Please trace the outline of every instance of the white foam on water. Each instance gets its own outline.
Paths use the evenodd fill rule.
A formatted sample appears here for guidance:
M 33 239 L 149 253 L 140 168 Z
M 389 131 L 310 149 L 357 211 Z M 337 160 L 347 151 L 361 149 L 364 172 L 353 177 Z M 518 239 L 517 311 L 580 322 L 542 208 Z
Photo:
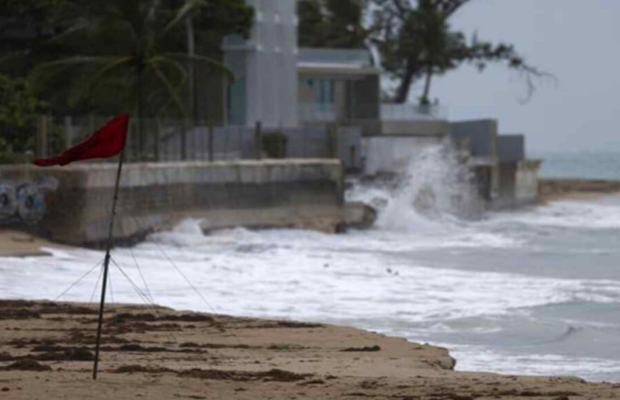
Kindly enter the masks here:
M 413 321 L 440 320 L 484 315 L 508 313 L 515 309 L 570 301 L 581 296 L 590 297 L 588 282 L 523 276 L 514 274 L 477 272 L 430 268 L 382 253 L 357 251 L 362 247 L 350 246 L 346 237 L 299 231 L 257 232 L 234 230 L 207 236 L 198 233 L 189 242 L 187 231 L 154 236 L 158 244 L 144 243 L 133 249 L 116 249 L 114 258 L 139 285 L 140 281 L 134 258 L 138 261 L 155 297 L 166 305 L 181 306 L 208 311 L 176 271 L 169 259 L 189 276 L 193 284 L 206 294 L 221 312 L 246 315 L 265 315 L 307 319 L 336 319 L 347 320 L 401 317 Z M 17 259 L 7 259 L 3 267 L 0 294 L 29 298 L 51 298 L 98 261 L 102 253 L 74 249 L 62 251 L 72 256 Z M 138 300 L 130 285 L 126 283 L 118 272 L 114 272 L 117 296 L 127 301 Z M 73 300 L 88 301 L 96 276 L 93 272 L 84 285 L 79 285 L 70 295 Z M 359 243 L 361 236 L 347 238 Z M 611 291 L 614 282 L 609 282 L 606 288 Z M 336 241 L 329 246 L 323 245 L 331 239 Z M 602 294 L 596 293 L 596 300 L 601 299 Z M 180 241 L 191 244 L 179 246 Z
M 620 205 L 615 201 L 609 201 L 618 199 L 615 195 L 607 199 L 582 201 L 557 201 L 544 206 L 529 209 L 525 211 L 506 213 L 497 213 L 492 216 L 492 221 L 498 223 L 514 223 L 544 227 L 590 229 L 616 229 L 620 228 Z
M 548 376 L 550 372 L 558 376 L 577 377 L 595 382 L 610 381 L 617 381 L 620 374 L 620 365 L 617 361 L 599 358 L 581 357 L 568 357 L 559 355 L 539 354 L 527 354 L 523 355 L 501 351 L 491 351 L 481 346 L 458 346 L 450 345 L 451 354 L 458 360 L 455 370 L 460 371 L 485 371 L 503 374 L 513 374 L 537 376 Z

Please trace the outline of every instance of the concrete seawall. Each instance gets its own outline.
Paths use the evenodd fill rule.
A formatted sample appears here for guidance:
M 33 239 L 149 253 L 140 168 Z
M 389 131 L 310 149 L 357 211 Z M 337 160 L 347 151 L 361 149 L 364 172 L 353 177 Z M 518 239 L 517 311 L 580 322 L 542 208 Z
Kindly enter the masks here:
M 152 230 L 168 229 L 187 217 L 201 219 L 204 230 L 239 226 L 250 227 L 292 227 L 334 231 L 345 221 L 343 198 L 342 169 L 338 160 L 306 159 L 302 160 L 281 160 L 224 162 L 138 163 L 124 165 L 114 239 L 118 241 L 140 238 Z M 45 194 L 45 211 L 41 219 L 30 223 L 33 230 L 56 241 L 72 244 L 100 245 L 106 237 L 116 170 L 116 164 L 101 163 L 97 164 L 81 164 L 43 169 L 27 166 L 0 166 L 0 182 L 10 182 L 17 186 L 25 184 L 36 186 L 41 180 L 58 183 L 54 190 L 42 190 Z
M 546 178 L 539 181 L 539 201 L 542 202 L 565 198 L 587 196 L 613 194 L 620 192 L 620 181 L 585 179 L 554 179 Z

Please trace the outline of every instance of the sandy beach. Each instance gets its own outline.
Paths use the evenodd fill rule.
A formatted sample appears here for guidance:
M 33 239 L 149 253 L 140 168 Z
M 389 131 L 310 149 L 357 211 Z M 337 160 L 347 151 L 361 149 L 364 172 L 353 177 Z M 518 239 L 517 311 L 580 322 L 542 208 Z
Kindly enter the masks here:
M 0 229 L 0 257 L 15 257 L 38 256 L 50 255 L 46 252 L 41 248 L 52 246 L 52 243 L 27 233 L 13 230 Z M 60 246 L 54 243 L 53 247 L 58 247 Z
M 576 378 L 535 378 L 452 371 L 455 363 L 446 349 L 413 343 L 359 330 L 326 325 L 252 319 L 192 313 L 157 307 L 118 305 L 107 309 L 99 379 L 95 383 L 91 377 L 96 316 L 95 305 L 0 300 L 0 399 L 15 399 L 260 399 L 437 399 L 455 400 L 484 399 L 620 399 L 620 384 L 592 384 Z

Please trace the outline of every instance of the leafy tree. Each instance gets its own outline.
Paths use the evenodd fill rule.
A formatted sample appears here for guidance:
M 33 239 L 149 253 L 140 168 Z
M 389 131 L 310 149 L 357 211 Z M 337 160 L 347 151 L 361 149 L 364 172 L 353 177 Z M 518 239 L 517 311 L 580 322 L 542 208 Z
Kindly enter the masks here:
M 0 148 L 16 152 L 24 152 L 28 150 L 33 150 L 33 137 L 32 133 L 36 128 L 36 117 L 43 109 L 43 104 L 39 101 L 26 81 L 22 79 L 12 79 L 4 75 L 0 75 Z
M 199 17 L 208 19 L 213 16 L 212 4 L 201 0 L 176 1 L 172 0 L 71 0 L 73 9 L 65 15 L 65 21 L 71 21 L 62 32 L 54 37 L 51 41 L 61 43 L 71 49 L 71 54 L 40 64 L 34 69 L 32 77 L 45 98 L 53 104 L 65 104 L 68 110 L 83 112 L 96 111 L 106 114 L 117 113 L 122 110 L 133 110 L 141 119 L 165 113 L 185 118 L 186 114 L 185 99 L 188 65 L 196 64 L 205 65 L 217 73 L 229 74 L 228 70 L 219 62 L 209 57 L 184 52 L 185 42 L 185 22 L 194 12 Z M 139 124 L 137 135 L 137 150 L 141 151 L 145 141 L 143 125 Z M 238 20 L 236 30 L 247 29 L 247 17 Z M 222 34 L 225 27 L 219 27 Z M 229 0 L 229 4 L 237 4 Z
M 247 36 L 252 25 L 253 9 L 242 0 L 5 0 L 0 2 L 0 72 L 5 74 L 0 81 L 0 94 L 3 104 L 0 148 L 20 152 L 32 149 L 35 126 L 34 113 L 44 112 L 42 98 L 50 105 L 49 111 L 59 114 L 81 114 L 92 112 L 109 115 L 124 110 L 130 110 L 142 116 L 159 115 L 163 112 L 176 115 L 185 115 L 184 85 L 190 66 L 199 65 L 205 70 L 227 74 L 227 70 L 213 57 L 205 57 L 210 51 L 217 54 L 222 38 L 227 34 L 236 33 Z M 195 19 L 197 51 L 190 56 L 186 52 L 187 35 L 185 22 L 190 18 Z M 142 127 L 139 127 L 138 141 L 142 142 Z
M 433 77 L 444 74 L 465 64 L 473 64 L 483 71 L 489 63 L 501 63 L 520 74 L 525 80 L 529 98 L 534 92 L 536 79 L 551 76 L 526 62 L 511 44 L 495 43 L 480 40 L 476 35 L 468 41 L 463 32 L 454 30 L 449 23 L 450 18 L 471 0 L 345 0 L 338 8 L 334 5 L 338 0 L 304 0 L 299 4 L 300 26 L 300 45 L 311 47 L 343 47 L 358 48 L 363 46 L 375 48 L 380 55 L 382 68 L 396 81 L 396 90 L 389 97 L 391 101 L 402 103 L 407 102 L 412 86 L 421 81 L 425 82 L 420 100 L 420 104 L 429 104 Z M 344 12 L 345 4 L 357 8 L 348 24 L 344 23 L 340 13 Z M 330 34 L 330 32 L 339 32 L 340 38 Z
M 407 0 L 375 0 L 377 5 L 381 7 L 381 12 L 376 12 L 374 23 L 380 32 L 375 40 L 383 58 L 383 66 L 389 74 L 396 78 L 398 85 L 392 100 L 398 103 L 407 102 L 413 82 L 424 79 L 424 87 L 420 100 L 420 104 L 430 104 L 430 90 L 433 77 L 455 69 L 466 63 L 472 63 L 482 71 L 490 63 L 502 63 L 511 69 L 518 71 L 526 81 L 529 99 L 535 89 L 534 79 L 549 75 L 525 62 L 513 45 L 502 43 L 496 44 L 479 40 L 475 35 L 469 42 L 463 33 L 452 29 L 448 21 L 454 14 L 472 0 L 420 0 L 414 5 Z
M 370 30 L 364 24 L 369 8 L 370 0 L 304 0 L 298 3 L 298 12 L 300 20 L 299 31 L 299 41 L 301 46 L 308 47 L 353 48 L 362 48 L 367 47 L 367 41 L 370 36 Z
M 0 163 L 16 161 L 14 155 L 35 151 L 35 135 L 37 127 L 37 117 L 48 110 L 46 105 L 38 99 L 34 91 L 26 79 L 18 78 L 13 78 L 0 74 Z M 59 151 L 64 145 L 60 131 L 56 125 L 50 125 L 50 143 L 52 151 Z
M 222 37 L 231 33 L 249 34 L 254 10 L 241 0 L 7 0 L 0 7 L 0 38 L 4 39 L 0 45 L 0 68 L 14 75 L 20 75 L 33 69 L 37 85 L 57 111 L 79 113 L 95 109 L 102 113 L 111 113 L 120 108 L 138 110 L 144 115 L 152 115 L 166 109 L 183 114 L 181 85 L 187 75 L 188 65 L 198 64 L 226 74 L 226 69 L 212 57 L 203 56 L 210 51 L 219 47 Z M 192 16 L 196 23 L 196 39 L 201 44 L 192 56 L 186 54 L 185 20 Z
M 170 44 L 174 44 L 174 35 L 181 35 L 180 26 L 198 2 L 188 2 L 170 14 L 164 7 L 162 1 L 156 0 L 129 1 L 123 0 L 87 0 L 76 3 L 80 11 L 70 27 L 57 40 L 68 45 L 74 51 L 71 56 L 44 63 L 35 68 L 33 77 L 51 98 L 66 97 L 69 108 L 76 108 L 80 105 L 95 106 L 114 112 L 124 109 L 136 110 L 140 116 L 153 115 L 172 103 L 181 114 L 184 110 L 183 103 L 179 97 L 179 90 L 186 77 L 185 61 L 208 63 L 222 72 L 225 68 L 209 58 L 194 55 L 190 58 L 184 53 L 171 48 Z
M 203 0 L 198 3 L 194 15 L 195 29 L 199 48 L 202 48 L 203 52 L 215 52 L 220 51 L 220 45 L 223 37 L 230 34 L 238 34 L 246 38 L 249 37 L 253 23 L 254 15 L 254 9 L 246 4 L 245 0 Z
M 5 0 L 0 3 L 0 67 L 3 72 L 15 76 L 25 76 L 32 67 L 43 60 L 47 54 L 62 54 L 66 52 L 61 44 L 49 41 L 64 27 L 63 16 L 71 5 L 71 0 Z

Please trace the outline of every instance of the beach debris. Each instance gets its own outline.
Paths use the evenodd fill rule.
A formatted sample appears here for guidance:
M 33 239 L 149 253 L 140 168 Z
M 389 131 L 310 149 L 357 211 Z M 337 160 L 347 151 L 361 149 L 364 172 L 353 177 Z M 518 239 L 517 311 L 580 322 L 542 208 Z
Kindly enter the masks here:
M 243 349 L 262 348 L 259 346 L 253 346 L 242 344 L 229 344 L 213 343 L 209 343 L 199 344 L 191 342 L 186 342 L 179 345 L 180 348 L 184 349 L 188 349 L 192 348 L 197 349 Z
M 19 360 L 2 369 L 9 371 L 16 371 L 14 370 L 23 371 L 52 371 L 51 367 L 46 365 L 41 364 L 34 360 L 23 359 L 25 360 Z
M 293 382 L 302 381 L 314 375 L 310 374 L 300 374 L 279 369 L 273 369 L 266 371 L 253 372 L 209 369 L 194 369 L 178 371 L 167 368 L 155 367 L 136 365 L 128 365 L 119 367 L 108 372 L 115 373 L 147 373 L 151 374 L 168 373 L 173 373 L 180 377 L 185 377 L 208 380 L 245 381 L 289 382 Z
M 299 383 L 300 386 L 321 385 L 325 385 L 325 381 L 321 379 L 313 379 L 311 380 L 310 380 Z
M 0 320 L 14 320 L 33 319 L 37 319 L 42 317 L 38 312 L 25 309 L 9 309 L 7 310 L 3 310 L 0 314 Z
M 290 321 L 278 321 L 277 323 L 278 327 L 289 328 L 324 328 L 325 326 L 321 324 L 311 323 L 305 323 Z
M 176 373 L 176 371 L 168 368 L 160 367 L 156 367 L 137 365 L 125 365 L 110 371 L 112 373 L 124 374 L 143 373 L 155 374 L 166 373 Z
M 36 355 L 28 355 L 23 358 L 27 359 L 45 361 L 91 361 L 94 359 L 94 355 L 92 351 L 85 347 L 73 347 L 51 346 L 44 345 L 33 348 L 31 352 L 40 353 Z
M 340 350 L 342 352 L 376 352 L 381 351 L 381 347 L 377 345 L 373 345 L 375 346 L 358 347 L 360 348 L 353 347 L 347 348 Z
M 202 314 L 193 314 L 195 313 L 176 315 L 166 314 L 156 315 L 149 313 L 118 313 L 108 321 L 113 324 L 121 324 L 129 322 L 173 322 L 214 322 L 214 318 L 210 316 Z
M 163 347 L 148 347 L 142 346 L 138 344 L 128 344 L 120 346 L 119 350 L 121 351 L 134 352 L 162 352 L 171 351 Z

